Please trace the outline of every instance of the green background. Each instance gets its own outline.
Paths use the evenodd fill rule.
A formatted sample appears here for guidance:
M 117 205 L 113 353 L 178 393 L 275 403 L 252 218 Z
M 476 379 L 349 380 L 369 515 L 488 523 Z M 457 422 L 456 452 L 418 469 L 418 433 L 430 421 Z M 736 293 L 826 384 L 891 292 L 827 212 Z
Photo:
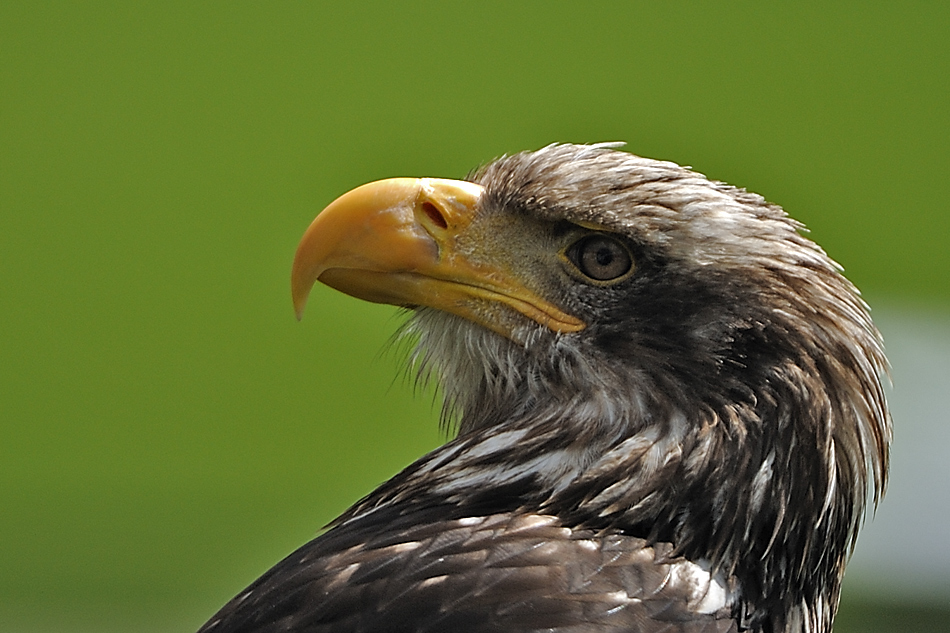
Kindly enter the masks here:
M 709 176 L 758 191 L 803 221 L 870 299 L 950 305 L 950 219 L 945 195 L 950 171 L 950 3 L 715 3 L 565 2 L 373 3 L 3 2 L 0 12 L 0 630 L 191 631 L 241 588 L 374 486 L 441 441 L 432 394 L 414 394 L 400 373 L 400 354 L 382 351 L 401 317 L 390 307 L 365 305 L 318 287 L 302 324 L 294 320 L 289 295 L 289 269 L 296 242 L 317 211 L 342 192 L 369 180 L 402 175 L 457 177 L 494 156 L 553 143 L 625 140 L 635 153 L 691 165 Z M 861 596 L 848 593 L 840 631 L 906 616 L 904 611 L 869 611 Z M 907 610 L 925 627 L 948 621 L 940 605 Z

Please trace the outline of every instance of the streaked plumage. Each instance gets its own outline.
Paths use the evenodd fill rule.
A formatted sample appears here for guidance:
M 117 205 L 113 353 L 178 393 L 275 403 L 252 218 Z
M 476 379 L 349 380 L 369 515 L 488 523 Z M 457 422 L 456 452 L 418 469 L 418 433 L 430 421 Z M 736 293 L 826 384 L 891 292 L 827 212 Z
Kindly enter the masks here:
M 413 306 L 404 334 L 417 341 L 411 360 L 423 380 L 437 380 L 445 392 L 445 418 L 458 426 L 458 436 L 396 475 L 337 519 L 328 531 L 285 559 L 222 609 L 201 632 L 362 631 L 830 631 L 844 569 L 870 495 L 876 503 L 885 485 L 890 424 L 880 378 L 886 367 L 881 341 L 857 292 L 831 261 L 780 208 L 751 193 L 706 178 L 686 168 L 598 146 L 556 145 L 496 160 L 469 176 L 479 187 L 443 195 L 441 182 L 413 184 L 409 225 L 439 264 L 457 255 L 492 282 L 511 279 L 531 306 L 468 290 L 465 298 L 431 298 L 429 290 L 395 298 L 381 288 L 377 265 L 326 264 L 295 267 L 295 297 L 316 278 L 359 297 Z M 399 288 L 425 274 L 406 266 L 385 271 Z M 347 252 L 332 261 L 357 261 Z

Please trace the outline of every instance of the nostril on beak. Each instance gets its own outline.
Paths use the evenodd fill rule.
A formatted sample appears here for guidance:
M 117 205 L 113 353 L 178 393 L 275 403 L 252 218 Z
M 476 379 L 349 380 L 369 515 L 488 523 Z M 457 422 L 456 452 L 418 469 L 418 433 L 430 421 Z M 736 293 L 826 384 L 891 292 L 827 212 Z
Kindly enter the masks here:
M 426 201 L 421 204 L 421 210 L 433 224 L 441 229 L 447 229 L 447 222 L 444 216 L 437 206 L 431 202 Z

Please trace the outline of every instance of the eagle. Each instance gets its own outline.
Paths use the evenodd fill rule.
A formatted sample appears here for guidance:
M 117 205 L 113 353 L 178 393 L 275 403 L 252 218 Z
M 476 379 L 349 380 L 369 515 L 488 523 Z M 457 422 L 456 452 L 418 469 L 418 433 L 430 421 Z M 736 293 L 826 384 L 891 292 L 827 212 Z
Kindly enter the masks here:
M 885 489 L 892 430 L 883 386 L 888 364 L 868 307 L 834 261 L 776 204 L 673 163 L 644 158 L 604 144 L 557 144 L 496 159 L 461 179 L 393 178 L 360 186 L 331 203 L 304 233 L 292 267 L 292 293 L 298 319 L 316 280 L 359 299 L 407 307 L 408 367 L 423 381 L 436 381 L 444 400 L 443 416 L 456 435 L 384 483 L 236 596 L 199 630 L 203 633 L 350 632 L 432 633 L 437 632 L 830 632 L 845 568 L 868 506 L 877 504 Z

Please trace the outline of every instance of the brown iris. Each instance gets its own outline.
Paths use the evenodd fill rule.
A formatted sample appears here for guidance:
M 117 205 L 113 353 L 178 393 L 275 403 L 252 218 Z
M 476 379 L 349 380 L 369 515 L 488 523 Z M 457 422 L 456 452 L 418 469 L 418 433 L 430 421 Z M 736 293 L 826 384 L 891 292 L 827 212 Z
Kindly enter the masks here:
M 577 241 L 567 250 L 566 254 L 571 263 L 585 276 L 595 281 L 602 282 L 614 281 L 626 275 L 633 267 L 633 262 L 629 251 L 625 245 L 615 238 L 605 235 L 589 235 Z

